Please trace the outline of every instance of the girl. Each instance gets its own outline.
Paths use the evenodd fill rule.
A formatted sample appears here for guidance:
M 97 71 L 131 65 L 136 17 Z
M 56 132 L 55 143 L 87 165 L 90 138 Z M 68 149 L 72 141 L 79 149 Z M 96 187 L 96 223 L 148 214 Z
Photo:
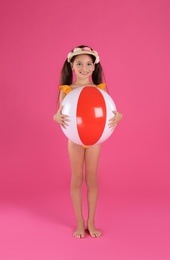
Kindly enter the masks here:
M 68 141 L 68 148 L 69 156 L 71 167 L 72 174 L 71 181 L 71 196 L 75 213 L 77 225 L 77 228 L 74 233 L 73 236 L 77 238 L 85 238 L 85 227 L 86 227 L 91 237 L 100 237 L 102 233 L 96 228 L 95 223 L 95 216 L 98 193 L 97 175 L 97 171 L 99 159 L 100 151 L 100 143 L 93 146 L 86 148 L 80 145 L 76 144 L 69 140 Z M 72 90 L 81 86 L 94 86 L 102 89 L 106 91 L 106 85 L 102 79 L 102 69 L 99 58 L 98 53 L 91 48 L 83 45 L 81 45 L 72 50 L 69 54 L 64 64 L 61 72 L 60 91 L 59 95 L 60 107 L 54 116 L 54 120 L 58 123 L 64 128 L 66 128 L 69 120 L 68 116 L 62 114 L 62 108 L 61 103 L 64 97 Z M 88 214 L 87 222 L 85 222 L 82 212 L 82 194 L 83 172 L 83 166 L 85 163 L 85 180 L 87 188 Z M 122 114 L 118 113 L 117 111 L 113 111 L 114 117 L 109 120 L 109 128 L 115 128 L 116 126 L 122 118 Z M 75 73 L 75 80 L 73 83 L 73 70 Z

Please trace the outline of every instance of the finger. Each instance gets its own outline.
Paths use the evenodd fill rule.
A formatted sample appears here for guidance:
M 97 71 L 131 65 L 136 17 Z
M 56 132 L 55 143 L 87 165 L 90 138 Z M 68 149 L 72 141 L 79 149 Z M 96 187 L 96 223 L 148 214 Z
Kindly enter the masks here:
M 66 127 L 70 125 L 64 120 L 62 120 L 61 122 L 61 126 L 62 124 L 65 128 Z
M 70 120 L 69 119 L 61 118 L 61 122 L 66 124 L 70 122 Z
M 63 118 L 67 118 L 65 119 L 69 118 L 69 116 L 65 114 L 62 114 L 61 112 L 61 117 Z
M 66 125 L 65 121 L 62 120 L 60 123 L 60 125 L 64 128 L 66 128 L 67 124 Z
M 110 125 L 109 128 L 110 129 L 114 128 L 118 125 Z
M 68 125 L 65 121 L 63 124 L 63 125 L 68 126 L 69 126 L 69 123 Z
M 63 127 L 64 129 L 68 128 L 66 127 L 70 125 L 63 123 L 59 125 L 61 125 L 61 127 Z
M 116 119 L 116 117 L 117 111 L 115 115 L 113 116 L 115 117 L 110 118 L 109 121 L 117 120 Z
M 117 126 L 115 126 L 111 128 L 111 131 L 114 131 L 116 127 Z
M 109 125 L 111 125 L 116 123 L 117 125 L 117 120 L 114 118 L 113 118 L 109 120 Z
M 65 120 L 69 120 L 69 116 L 66 115 L 62 115 L 62 118 Z
M 112 111 L 112 112 L 115 116 L 118 112 L 116 111 Z
M 65 129 L 67 128 L 62 124 L 60 124 L 61 127 Z
M 113 120 L 115 120 L 114 116 L 113 118 L 109 119 L 109 122 L 113 122 Z
M 108 125 L 109 127 L 113 127 L 117 125 L 117 121 L 113 121 L 113 119 Z

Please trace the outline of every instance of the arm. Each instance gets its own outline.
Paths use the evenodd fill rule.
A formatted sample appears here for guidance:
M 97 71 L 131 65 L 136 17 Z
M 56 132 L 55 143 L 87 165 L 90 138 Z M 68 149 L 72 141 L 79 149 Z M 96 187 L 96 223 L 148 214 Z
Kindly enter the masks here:
M 112 111 L 114 115 L 114 117 L 109 120 L 109 125 L 108 123 L 109 127 L 110 128 L 115 128 L 120 121 L 122 120 L 123 116 L 122 114 L 117 111 Z M 106 88 L 103 90 L 106 91 L 108 93 Z
M 109 127 L 110 128 L 115 128 L 120 121 L 122 120 L 123 116 L 122 114 L 117 111 L 113 111 L 113 113 L 115 116 L 109 120 L 109 125 L 108 123 Z
M 67 115 L 63 115 L 62 112 L 62 108 L 63 108 L 61 104 L 62 102 L 62 101 L 66 95 L 62 90 L 60 90 L 59 99 L 59 101 L 60 105 L 58 110 L 54 115 L 53 117 L 54 121 L 55 121 L 59 124 L 64 128 L 66 128 L 67 124 L 68 126 L 67 122 L 70 120 L 68 120 L 68 116 Z

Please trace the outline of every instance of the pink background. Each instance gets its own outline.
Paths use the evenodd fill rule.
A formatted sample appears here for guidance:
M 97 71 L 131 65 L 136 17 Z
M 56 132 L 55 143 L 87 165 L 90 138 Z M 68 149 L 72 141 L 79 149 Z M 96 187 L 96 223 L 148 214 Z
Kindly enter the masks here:
M 0 50 L 1 54 L 0 63 L 1 76 L 0 80 L 1 130 L 0 151 L 1 155 L 0 178 L 0 260 L 71 259 L 81 257 L 81 259 L 132 260 L 170 260 L 169 242 L 170 224 L 170 182 L 169 178 L 170 168 L 169 156 L 170 140 L 169 98 L 170 94 L 170 32 L 170 5 L 168 0 L 129 0 L 81 1 L 31 0 L 2 0 L 0 14 Z M 57 89 L 61 67 L 69 51 L 79 44 L 90 45 L 99 52 L 110 94 L 116 103 L 118 110 L 123 113 L 124 117 L 114 134 L 103 144 L 99 169 L 99 185 L 100 189 L 96 223 L 105 234 L 99 239 L 93 239 L 88 236 L 81 241 L 72 237 L 75 221 L 69 193 L 70 171 L 67 150 L 67 140 L 60 128 L 52 119 L 56 109 Z M 84 197 L 84 210 L 86 215 L 86 202 Z

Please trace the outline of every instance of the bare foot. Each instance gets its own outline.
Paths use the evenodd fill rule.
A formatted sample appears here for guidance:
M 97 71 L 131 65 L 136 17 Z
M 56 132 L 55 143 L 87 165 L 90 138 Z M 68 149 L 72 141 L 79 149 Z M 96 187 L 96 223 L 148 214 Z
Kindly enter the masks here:
M 102 234 L 102 232 L 100 230 L 96 229 L 95 225 L 93 224 L 88 224 L 88 228 L 87 229 L 91 237 L 96 238 L 101 236 Z
M 76 230 L 73 234 L 73 236 L 77 238 L 84 238 L 85 236 L 85 227 L 84 223 L 80 223 L 80 225 L 79 223 Z

